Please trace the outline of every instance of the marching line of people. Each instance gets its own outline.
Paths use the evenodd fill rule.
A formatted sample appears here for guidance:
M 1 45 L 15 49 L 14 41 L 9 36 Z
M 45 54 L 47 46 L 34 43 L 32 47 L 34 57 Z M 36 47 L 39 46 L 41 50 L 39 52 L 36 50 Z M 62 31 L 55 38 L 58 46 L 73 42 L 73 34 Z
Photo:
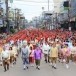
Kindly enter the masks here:
M 43 41 L 41 41 L 37 43 L 36 44 L 33 40 L 32 42 L 34 43 L 29 43 L 29 45 L 26 45 L 24 44 L 22 49 L 21 50 L 22 54 L 21 54 L 24 66 L 24 70 L 25 68 L 25 64 L 27 68 L 29 64 L 32 66 L 34 66 L 34 62 L 36 65 L 36 67 L 39 71 L 40 69 L 40 64 L 42 59 L 44 59 L 45 63 L 50 63 L 52 67 L 52 68 L 57 69 L 57 62 L 65 63 L 66 68 L 68 69 L 69 67 L 69 62 L 70 60 L 75 63 L 76 63 L 76 51 L 75 47 L 76 49 L 76 45 L 74 42 L 72 46 L 72 44 L 70 44 L 70 42 L 65 41 L 63 42 L 58 39 L 53 40 L 49 42 L 48 42 L 43 39 Z
M 41 59 L 42 60 L 43 58 L 46 64 L 48 63 L 53 67 L 51 68 L 57 69 L 57 63 L 64 63 L 67 69 L 71 66 L 69 66 L 70 60 L 75 63 L 76 63 L 76 41 L 71 39 L 71 38 L 68 37 L 68 39 L 64 39 L 63 41 L 63 39 L 58 37 L 56 38 L 47 37 L 47 40 L 46 38 L 41 36 L 41 39 L 37 40 L 38 38 L 29 38 L 31 39 L 30 41 L 26 40 L 19 40 L 18 38 L 17 42 L 15 42 L 12 40 L 9 41 L 11 42 L 4 44 L 2 47 L 0 44 L 0 60 L 1 64 L 4 68 L 5 73 L 8 69 L 9 71 L 10 65 L 13 67 L 15 63 L 16 65 L 17 59 L 18 58 L 16 57 L 21 56 L 23 64 L 23 69 L 25 70 L 29 68 L 29 66 L 33 66 L 36 65 L 36 69 L 40 70 Z M 37 34 L 35 35 L 38 37 Z M 20 54 L 22 55 L 19 55 Z
M 51 63 L 49 64 L 53 67 L 51 68 L 57 69 L 57 65 L 58 61 L 62 63 L 65 63 L 67 69 L 68 67 L 69 69 L 69 62 L 70 60 L 75 63 L 76 63 L 76 46 L 75 42 L 72 46 L 71 44 L 71 48 L 68 44 L 68 42 L 62 42 L 57 39 L 56 38 L 54 42 L 53 40 L 49 42 L 48 42 L 44 40 L 40 42 L 34 43 L 36 42 L 32 41 L 29 43 L 25 40 L 22 42 L 19 43 L 21 44 L 16 44 L 12 43 L 11 45 L 7 44 L 4 45 L 2 49 L 0 46 L 0 50 L 2 50 L 1 54 L 0 52 L 0 58 L 2 59 L 0 59 L 3 63 L 2 64 L 4 68 L 5 73 L 8 69 L 9 71 L 9 65 L 11 65 L 13 67 L 17 60 L 18 54 L 21 53 L 21 57 L 23 62 L 23 69 L 25 70 L 29 68 L 29 64 L 30 66 L 34 66 L 35 63 L 36 65 L 36 69 L 40 70 L 40 65 L 42 58 L 43 58 L 46 63 Z M 17 46 L 18 45 L 20 46 Z

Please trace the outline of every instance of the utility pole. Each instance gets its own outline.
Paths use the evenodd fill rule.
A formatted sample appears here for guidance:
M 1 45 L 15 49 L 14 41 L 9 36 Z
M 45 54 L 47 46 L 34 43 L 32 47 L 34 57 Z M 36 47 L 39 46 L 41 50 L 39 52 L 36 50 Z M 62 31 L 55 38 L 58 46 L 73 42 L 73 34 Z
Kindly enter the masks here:
M 68 6 L 69 4 L 68 11 L 68 16 L 69 22 L 68 20 L 69 24 L 69 30 L 71 31 L 70 19 L 70 1 L 68 0 Z
M 68 24 L 69 30 L 71 30 L 70 21 L 70 1 L 68 0 L 63 2 L 65 3 L 63 4 L 64 8 L 69 8 L 67 9 L 68 13 Z
M 7 25 L 6 23 L 7 31 L 9 33 L 10 33 L 10 29 L 8 16 L 8 0 L 5 0 L 6 8 L 6 21 Z
M 48 12 L 49 10 L 49 0 L 48 1 Z
M 48 13 L 49 11 L 49 5 L 50 1 L 48 0 Z M 49 27 L 48 25 L 49 28 L 48 28 L 50 31 L 50 20 L 48 23 Z M 49 15 L 49 17 L 50 17 L 50 16 Z

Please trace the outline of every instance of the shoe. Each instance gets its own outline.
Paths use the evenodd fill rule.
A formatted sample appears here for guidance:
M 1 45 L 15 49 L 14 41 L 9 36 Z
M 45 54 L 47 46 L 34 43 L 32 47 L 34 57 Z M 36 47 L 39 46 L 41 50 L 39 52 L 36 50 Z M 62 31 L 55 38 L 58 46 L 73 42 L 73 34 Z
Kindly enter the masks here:
M 44 61 L 47 63 L 47 60 Z
M 40 68 L 37 69 L 40 70 Z
M 68 70 L 69 67 L 66 63 L 66 67 Z
M 47 59 L 46 62 L 47 64 Z
M 10 68 L 6 69 L 9 70 L 9 69 Z
M 4 70 L 5 73 L 7 70 Z
M 28 65 L 26 68 L 28 69 Z
M 34 65 L 32 64 L 29 66 L 34 67 Z
M 16 62 L 13 62 L 13 65 L 16 65 Z
M 49 63 L 50 63 L 49 59 L 48 62 Z
M 55 66 L 54 69 L 57 69 Z
M 9 67 L 7 67 L 7 70 L 9 70 Z
M 54 68 L 53 64 L 52 67 L 53 68 Z
M 26 70 L 26 68 L 22 69 L 25 70 Z

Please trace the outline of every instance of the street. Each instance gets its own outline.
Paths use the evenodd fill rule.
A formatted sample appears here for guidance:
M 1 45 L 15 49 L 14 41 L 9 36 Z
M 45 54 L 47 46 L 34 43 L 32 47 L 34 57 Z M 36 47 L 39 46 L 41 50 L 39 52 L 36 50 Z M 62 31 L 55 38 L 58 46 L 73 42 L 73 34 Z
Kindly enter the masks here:
M 34 65 L 34 67 L 29 67 L 29 69 L 25 70 L 23 70 L 22 62 L 20 57 L 19 57 L 16 65 L 13 67 L 10 66 L 10 70 L 6 72 L 3 71 L 3 67 L 0 67 L 0 76 L 76 76 L 76 64 L 75 64 L 71 62 L 70 64 L 70 68 L 68 69 L 65 68 L 65 64 L 59 63 L 57 63 L 57 69 L 53 69 L 49 64 L 49 63 L 46 64 L 42 59 L 41 63 L 41 67 L 40 70 L 37 70 Z

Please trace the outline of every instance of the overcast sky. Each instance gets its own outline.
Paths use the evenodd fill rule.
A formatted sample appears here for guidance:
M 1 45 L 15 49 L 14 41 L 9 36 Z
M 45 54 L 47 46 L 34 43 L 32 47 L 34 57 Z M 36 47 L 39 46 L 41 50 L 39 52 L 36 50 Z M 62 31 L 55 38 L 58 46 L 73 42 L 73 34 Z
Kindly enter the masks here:
M 12 7 L 21 9 L 24 14 L 25 18 L 29 20 L 31 20 L 33 17 L 38 16 L 40 15 L 42 11 L 42 7 L 44 7 L 44 10 L 47 11 L 48 9 L 48 0 L 13 0 L 13 2 Z M 50 2 L 50 11 L 53 11 L 53 7 L 54 5 L 53 0 L 49 0 Z

